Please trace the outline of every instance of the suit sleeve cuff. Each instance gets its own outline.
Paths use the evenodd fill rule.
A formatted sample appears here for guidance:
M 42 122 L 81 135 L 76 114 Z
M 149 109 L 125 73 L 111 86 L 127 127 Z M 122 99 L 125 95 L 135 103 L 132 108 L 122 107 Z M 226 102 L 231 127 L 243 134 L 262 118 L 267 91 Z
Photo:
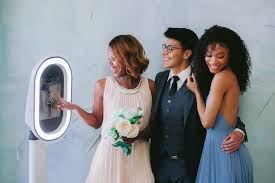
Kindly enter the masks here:
M 243 139 L 242 140 L 243 142 L 245 138 L 245 134 L 241 129 L 237 128 L 235 129 L 234 130 L 234 131 L 238 131 L 242 133 L 243 135 Z

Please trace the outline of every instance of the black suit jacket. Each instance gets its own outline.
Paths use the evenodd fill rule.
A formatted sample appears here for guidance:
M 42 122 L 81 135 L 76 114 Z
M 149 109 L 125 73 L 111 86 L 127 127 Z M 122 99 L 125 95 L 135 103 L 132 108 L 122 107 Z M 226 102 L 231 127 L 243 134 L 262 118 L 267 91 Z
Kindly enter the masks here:
M 186 161 L 189 175 L 192 177 L 193 181 L 195 181 L 200 159 L 203 146 L 205 138 L 206 132 L 201 123 L 197 110 L 196 102 L 194 93 L 188 89 L 187 94 L 189 99 L 183 109 L 184 114 L 185 118 L 184 141 L 184 158 Z M 156 175 L 158 172 L 159 163 L 160 159 L 160 128 L 159 109 L 161 96 L 169 75 L 169 71 L 165 71 L 158 73 L 155 79 L 157 89 L 156 94 L 155 103 L 154 107 L 152 111 L 151 122 L 150 127 L 151 125 L 151 147 L 150 152 L 151 164 L 153 172 Z M 245 128 L 243 122 L 238 122 L 238 127 L 245 132 Z

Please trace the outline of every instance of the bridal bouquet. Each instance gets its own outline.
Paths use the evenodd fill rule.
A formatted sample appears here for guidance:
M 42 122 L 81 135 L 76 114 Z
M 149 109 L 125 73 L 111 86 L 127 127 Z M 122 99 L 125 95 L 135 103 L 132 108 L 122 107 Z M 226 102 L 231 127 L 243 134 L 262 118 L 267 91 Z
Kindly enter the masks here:
M 122 148 L 123 152 L 127 155 L 131 154 L 132 149 L 132 145 L 124 142 L 121 137 L 133 138 L 137 137 L 139 133 L 139 123 L 140 125 L 139 119 L 140 119 L 144 116 L 143 113 L 142 109 L 139 107 L 136 108 L 124 109 L 118 112 L 113 114 L 113 120 L 111 128 L 109 134 L 113 142 L 113 146 Z

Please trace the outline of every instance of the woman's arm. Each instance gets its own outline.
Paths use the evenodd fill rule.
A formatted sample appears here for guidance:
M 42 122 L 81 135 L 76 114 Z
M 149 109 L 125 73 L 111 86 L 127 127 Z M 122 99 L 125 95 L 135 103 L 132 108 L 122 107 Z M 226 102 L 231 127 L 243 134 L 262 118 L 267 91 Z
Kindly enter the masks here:
M 205 127 L 203 128 L 209 128 L 213 127 L 215 120 L 222 103 L 224 95 L 228 89 L 228 85 L 226 81 L 226 76 L 227 75 L 222 72 L 215 75 L 212 81 L 209 95 L 208 96 L 206 104 L 205 105 L 204 99 L 201 93 L 198 89 L 198 87 L 194 77 L 193 76 L 188 78 L 188 81 L 187 86 L 190 90 L 194 92 L 196 97 L 197 105 L 198 112 L 203 126 Z M 193 83 L 192 81 L 193 78 Z
M 63 109 L 61 110 L 67 109 L 65 110 L 70 110 L 74 111 L 80 116 L 82 120 L 88 124 L 88 125 L 94 127 L 92 128 L 97 128 L 101 127 L 103 119 L 103 96 L 105 84 L 105 79 L 102 79 L 97 81 L 95 86 L 94 93 L 94 103 L 92 112 L 90 113 L 84 110 L 84 109 L 77 105 L 66 101 L 65 100 L 61 100 L 58 104 L 58 108 Z

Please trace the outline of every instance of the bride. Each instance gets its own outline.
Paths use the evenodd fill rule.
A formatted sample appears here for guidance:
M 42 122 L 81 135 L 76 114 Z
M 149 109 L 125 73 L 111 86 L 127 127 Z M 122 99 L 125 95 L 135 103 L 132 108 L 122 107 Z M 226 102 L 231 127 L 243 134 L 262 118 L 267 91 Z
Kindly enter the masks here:
M 130 35 L 119 35 L 111 40 L 109 44 L 109 60 L 108 62 L 112 72 L 112 76 L 109 76 L 96 82 L 94 93 L 94 100 L 93 111 L 89 113 L 77 105 L 63 100 L 58 103 L 58 107 L 63 110 L 73 110 L 90 126 L 94 128 L 102 127 L 101 139 L 92 161 L 89 174 L 85 183 L 154 183 L 154 178 L 151 169 L 149 154 L 149 145 L 148 140 L 149 134 L 148 126 L 155 90 L 155 83 L 151 80 L 141 76 L 149 64 L 149 60 L 145 57 L 145 53 L 143 48 L 139 41 L 134 37 Z M 114 146 L 109 134 L 112 121 L 112 114 L 126 108 L 136 108 L 141 107 L 144 116 L 139 121 L 139 132 L 136 138 L 129 138 L 123 137 L 123 142 L 127 144 L 131 144 L 132 150 L 129 155 L 125 155 L 122 149 Z

